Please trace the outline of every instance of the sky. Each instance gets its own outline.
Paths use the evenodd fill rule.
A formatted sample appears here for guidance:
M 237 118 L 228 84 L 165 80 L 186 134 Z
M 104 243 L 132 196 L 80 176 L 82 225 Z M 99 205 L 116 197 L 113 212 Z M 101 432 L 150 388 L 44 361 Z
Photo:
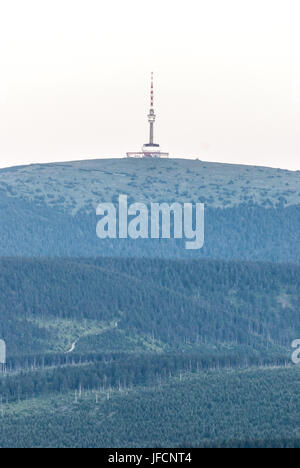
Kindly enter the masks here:
M 48 0 L 0 0 L 0 167 L 36 163 L 110 157 L 124 157 L 127 151 L 139 151 L 148 138 L 148 124 L 150 73 L 154 71 L 155 87 L 155 139 L 170 156 L 221 162 L 268 166 L 300 171 L 300 5 L 299 0 L 146 0 Z

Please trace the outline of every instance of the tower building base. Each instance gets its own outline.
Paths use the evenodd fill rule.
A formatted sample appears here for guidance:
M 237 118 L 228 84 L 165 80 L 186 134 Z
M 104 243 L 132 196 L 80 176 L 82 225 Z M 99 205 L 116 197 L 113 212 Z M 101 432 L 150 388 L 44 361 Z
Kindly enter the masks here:
M 162 152 L 158 151 L 154 152 L 148 152 L 142 151 L 144 152 L 127 152 L 127 158 L 167 158 L 169 157 L 169 153 Z

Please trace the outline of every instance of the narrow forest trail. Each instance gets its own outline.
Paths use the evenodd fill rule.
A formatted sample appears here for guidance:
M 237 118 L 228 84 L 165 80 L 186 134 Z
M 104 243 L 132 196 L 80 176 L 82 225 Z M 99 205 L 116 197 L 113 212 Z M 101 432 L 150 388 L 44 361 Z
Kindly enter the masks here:
M 71 347 L 67 352 L 67 354 L 71 353 L 75 350 L 76 346 L 77 341 L 76 343 L 76 341 L 72 343 Z

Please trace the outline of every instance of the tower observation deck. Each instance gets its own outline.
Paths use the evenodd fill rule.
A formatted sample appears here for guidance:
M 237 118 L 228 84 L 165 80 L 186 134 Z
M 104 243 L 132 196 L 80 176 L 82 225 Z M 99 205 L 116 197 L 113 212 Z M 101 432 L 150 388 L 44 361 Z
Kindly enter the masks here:
M 170 153 L 161 152 L 160 145 L 154 142 L 154 125 L 156 117 L 154 110 L 154 92 L 153 75 L 153 71 L 151 74 L 151 79 L 150 102 L 150 110 L 148 115 L 149 129 L 149 143 L 144 144 L 141 152 L 127 152 L 127 157 L 130 158 L 168 158 Z

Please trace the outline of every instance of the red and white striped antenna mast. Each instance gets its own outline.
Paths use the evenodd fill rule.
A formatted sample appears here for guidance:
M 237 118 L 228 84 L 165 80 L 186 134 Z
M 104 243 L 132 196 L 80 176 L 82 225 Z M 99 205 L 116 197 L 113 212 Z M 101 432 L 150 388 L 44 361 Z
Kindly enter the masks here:
M 131 157 L 156 158 L 168 158 L 170 154 L 166 153 L 160 151 L 160 145 L 154 142 L 154 125 L 156 117 L 154 110 L 154 74 L 155 73 L 151 72 L 151 76 L 150 99 L 150 109 L 148 114 L 149 130 L 149 142 L 143 145 L 142 152 L 136 152 L 138 153 L 131 152 L 127 152 L 127 157 Z
M 150 110 L 148 115 L 148 119 L 150 126 L 150 136 L 148 146 L 153 146 L 154 142 L 154 124 L 156 116 L 155 115 L 153 106 L 154 104 L 154 95 L 153 72 L 151 72 L 151 81 L 150 100 Z
M 154 74 L 155 73 L 151 72 L 151 93 L 150 106 L 153 110 L 154 102 Z

